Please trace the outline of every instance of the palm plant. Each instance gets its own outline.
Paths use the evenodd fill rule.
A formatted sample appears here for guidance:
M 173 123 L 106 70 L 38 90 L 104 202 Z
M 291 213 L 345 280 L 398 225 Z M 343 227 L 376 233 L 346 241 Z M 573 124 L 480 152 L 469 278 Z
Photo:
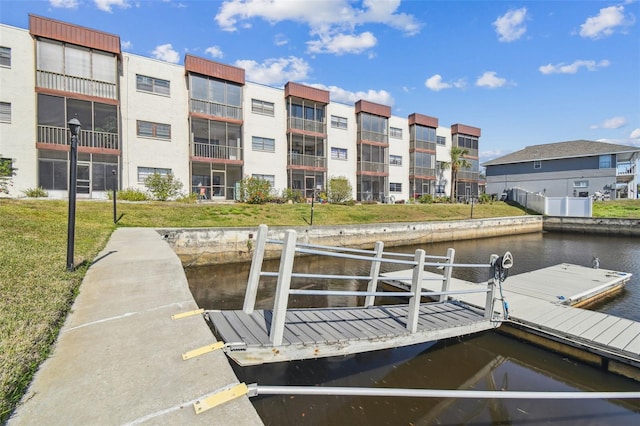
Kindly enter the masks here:
M 451 161 L 443 164 L 443 168 L 447 169 L 451 168 L 452 174 L 451 194 L 450 197 L 452 203 L 456 198 L 456 191 L 457 185 L 458 173 L 461 169 L 468 168 L 472 167 L 471 163 L 467 161 L 465 157 L 469 152 L 467 149 L 456 146 L 453 146 L 450 151 L 450 155 Z

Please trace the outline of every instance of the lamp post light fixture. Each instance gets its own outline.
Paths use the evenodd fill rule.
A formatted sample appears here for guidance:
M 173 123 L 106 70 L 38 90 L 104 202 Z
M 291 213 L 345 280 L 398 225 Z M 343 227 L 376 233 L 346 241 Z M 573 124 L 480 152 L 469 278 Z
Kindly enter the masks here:
M 69 203 L 68 210 L 67 252 L 66 267 L 68 271 L 74 271 L 74 249 L 75 227 L 76 191 L 77 183 L 77 139 L 81 124 L 78 119 L 74 117 L 67 123 L 71 134 L 70 159 L 70 172 L 68 192 Z

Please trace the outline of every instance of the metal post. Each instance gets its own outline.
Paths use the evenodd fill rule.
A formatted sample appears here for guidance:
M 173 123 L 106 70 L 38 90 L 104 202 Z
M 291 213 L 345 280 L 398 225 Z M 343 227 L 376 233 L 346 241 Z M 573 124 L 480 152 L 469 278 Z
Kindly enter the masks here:
M 262 223 L 258 228 L 256 240 L 248 280 L 243 306 L 243 311 L 248 314 L 253 313 L 255 304 L 264 257 L 265 248 L 268 234 L 268 226 Z
M 274 306 L 272 312 L 272 320 L 270 330 L 271 341 L 273 346 L 281 346 L 283 341 L 284 329 L 287 308 L 293 267 L 296 248 L 296 230 L 286 230 L 285 235 L 284 244 L 281 256 L 280 264 L 277 282 L 276 293 L 274 299 Z
M 443 271 L 443 279 L 441 291 L 444 292 L 448 292 L 450 289 L 450 284 L 453 267 L 451 266 L 444 266 Z M 453 266 L 455 254 L 455 249 L 449 248 L 447 252 L 448 264 Z M 446 302 L 448 297 L 447 293 L 439 296 L 439 302 Z
M 113 221 L 115 225 L 117 222 L 117 205 L 116 201 L 117 193 L 117 184 L 116 169 L 112 170 L 113 180 Z
M 75 228 L 76 203 L 77 171 L 77 137 L 80 127 L 80 123 L 77 118 L 73 118 L 68 123 L 71 132 L 70 161 L 70 172 L 68 192 L 69 203 L 68 210 L 67 252 L 66 267 L 68 271 L 74 271 L 74 250 Z
M 314 225 L 313 224 L 314 211 L 314 207 L 315 191 L 314 192 L 312 196 L 311 209 L 310 222 L 310 226 Z
M 377 260 L 373 260 L 371 265 L 370 272 L 371 279 L 368 284 L 367 292 L 373 292 L 377 291 L 377 287 L 379 276 L 381 261 Z M 380 241 L 375 242 L 374 255 L 375 258 L 382 258 L 383 254 L 384 243 Z M 367 295 L 365 299 L 364 307 L 374 306 L 375 296 L 371 295 Z
M 425 252 L 422 248 L 415 251 L 415 261 L 416 265 L 413 269 L 411 289 L 413 296 L 409 299 L 407 324 L 406 328 L 411 333 L 415 333 L 417 330 L 422 288 L 422 279 L 424 271 Z

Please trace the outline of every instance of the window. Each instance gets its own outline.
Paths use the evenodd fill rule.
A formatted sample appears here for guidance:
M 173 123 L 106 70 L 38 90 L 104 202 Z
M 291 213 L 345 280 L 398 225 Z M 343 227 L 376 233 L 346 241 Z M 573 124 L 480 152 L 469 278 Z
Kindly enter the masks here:
M 389 158 L 389 164 L 392 165 L 401 166 L 402 164 L 402 156 L 394 155 L 390 155 Z
M 610 155 L 601 155 L 599 158 L 599 167 L 600 169 L 611 168 L 613 167 L 612 156 Z
M 0 102 L 0 122 L 7 123 L 11 123 L 11 104 L 6 102 Z
M 162 139 L 171 140 L 171 125 L 167 124 L 156 123 L 137 120 L 137 135 L 143 137 L 155 138 Z
M 347 160 L 347 149 L 342 148 L 338 148 L 332 147 L 331 150 L 331 158 L 334 159 Z
M 252 148 L 254 151 L 258 151 L 275 152 L 275 140 L 273 139 L 253 136 L 252 139 Z
M 390 127 L 390 137 L 397 138 L 402 138 L 402 129 L 398 128 Z
M 142 75 L 136 75 L 136 90 L 159 94 L 166 95 L 170 95 L 170 83 L 169 81 Z
M 587 188 L 589 185 L 589 181 L 587 180 L 580 180 L 578 181 L 574 181 L 574 185 L 573 183 L 574 188 Z
M 389 187 L 390 192 L 402 192 L 402 183 L 396 183 L 390 182 Z
M 38 150 L 39 161 L 38 162 L 38 186 L 39 186 L 46 190 L 67 190 L 68 182 L 68 167 L 67 163 L 68 155 L 67 151 L 60 151 Z
M 541 161 L 539 160 L 534 160 L 533 165 L 534 169 L 541 169 Z
M 439 145 L 446 145 L 446 137 L 440 136 L 436 136 L 436 143 Z
M 275 186 L 275 176 L 273 175 L 256 174 L 252 174 L 253 179 L 254 178 L 261 179 L 265 180 L 269 182 L 272 188 Z
M 149 176 L 153 175 L 155 173 L 162 175 L 167 175 L 172 174 L 172 169 L 160 168 L 138 167 L 137 171 L 138 177 L 138 183 L 144 183 L 145 179 Z
M 260 100 L 256 99 L 252 99 L 252 112 L 265 115 L 274 116 L 274 103 Z
M 11 48 L 5 47 L 0 47 L 0 66 L 11 67 Z
M 336 128 L 343 129 L 347 129 L 347 118 L 332 115 L 331 118 L 331 127 Z

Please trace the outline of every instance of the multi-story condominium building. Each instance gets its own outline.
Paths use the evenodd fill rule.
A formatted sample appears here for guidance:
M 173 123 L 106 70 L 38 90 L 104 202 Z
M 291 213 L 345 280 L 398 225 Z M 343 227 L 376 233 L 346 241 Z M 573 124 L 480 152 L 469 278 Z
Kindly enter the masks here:
M 350 180 L 355 200 L 388 202 L 423 195 L 448 196 L 451 188 L 450 150 L 453 145 L 465 148 L 472 167 L 459 172 L 457 194 L 471 197 L 478 194 L 478 142 L 481 129 L 465 125 L 440 126 L 437 118 L 415 113 L 403 118 L 391 115 L 391 107 L 360 99 L 354 106 L 331 101 L 328 91 L 292 82 L 279 89 L 246 81 L 244 69 L 186 54 L 183 66 L 122 52 L 119 36 L 30 14 L 28 30 L 0 24 L 0 155 L 17 169 L 9 195 L 19 197 L 29 188 L 43 187 L 52 198 L 67 198 L 70 158 L 70 139 L 67 122 L 76 117 L 82 125 L 78 136 L 77 187 L 78 197 L 105 198 L 112 188 L 144 188 L 144 179 L 153 173 L 172 174 L 189 190 L 212 200 L 235 200 L 239 183 L 246 175 L 267 179 L 278 193 L 288 188 L 308 197 L 325 188 L 330 178 L 342 176 Z

